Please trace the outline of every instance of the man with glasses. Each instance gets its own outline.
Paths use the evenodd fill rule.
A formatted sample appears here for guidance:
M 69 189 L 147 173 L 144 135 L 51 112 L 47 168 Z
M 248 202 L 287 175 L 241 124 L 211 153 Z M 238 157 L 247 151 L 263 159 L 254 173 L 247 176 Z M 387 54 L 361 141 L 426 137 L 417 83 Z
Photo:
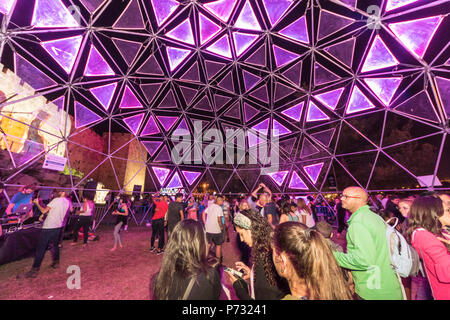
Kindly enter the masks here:
M 346 235 L 347 243 L 347 253 L 334 252 L 335 257 L 341 267 L 351 270 L 355 285 L 355 291 L 359 298 L 370 300 L 402 300 L 402 291 L 399 280 L 391 266 L 390 254 L 386 238 L 386 226 L 382 219 L 369 209 L 367 204 L 368 196 L 366 192 L 361 188 L 357 187 L 349 187 L 344 190 L 341 196 L 342 207 L 351 213 L 351 217 L 347 222 L 349 227 Z

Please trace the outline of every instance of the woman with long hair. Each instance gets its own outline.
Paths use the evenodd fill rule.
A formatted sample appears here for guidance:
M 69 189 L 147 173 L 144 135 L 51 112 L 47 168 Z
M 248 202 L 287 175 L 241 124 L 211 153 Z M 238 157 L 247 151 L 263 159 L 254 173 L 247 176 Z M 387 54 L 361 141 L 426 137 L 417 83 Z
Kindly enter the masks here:
M 303 198 L 298 198 L 297 201 L 298 210 L 303 220 L 299 222 L 301 222 L 309 228 L 311 228 L 315 226 L 315 221 L 312 212 L 311 208 L 308 206 Z
M 409 227 L 407 231 L 407 239 L 417 251 L 424 264 L 424 268 L 435 300 L 450 300 L 450 255 L 449 251 L 450 247 L 450 236 L 446 234 L 444 228 L 450 224 L 450 213 L 445 211 L 442 201 L 439 197 L 430 196 L 426 196 L 415 199 L 411 206 L 409 220 Z
M 208 262 L 206 235 L 201 223 L 191 219 L 186 219 L 179 222 L 174 228 L 164 254 L 160 270 L 153 278 L 152 283 L 151 295 L 154 300 L 219 300 L 221 289 L 220 275 L 213 265 Z
M 294 204 L 287 202 L 282 205 L 281 209 L 280 224 L 286 222 L 291 221 L 295 221 L 299 222 L 299 216 L 295 214 L 295 210 L 296 208 L 295 204 Z
M 237 262 L 236 265 L 237 270 L 243 272 L 243 278 L 236 278 L 232 273 L 226 272 L 235 290 L 237 297 L 242 300 L 248 300 L 252 299 L 261 300 L 279 300 L 286 295 L 287 285 L 277 274 L 272 259 L 272 243 L 273 229 L 266 219 L 260 215 L 257 211 L 251 209 L 242 211 L 235 215 L 234 222 L 237 231 L 242 241 L 246 243 L 251 249 L 251 261 L 252 265 L 251 269 L 242 262 Z M 250 280 L 250 290 L 246 281 L 244 280 Z
M 342 270 L 337 263 L 331 250 L 324 237 L 317 231 L 310 229 L 298 222 L 287 222 L 280 225 L 276 228 L 273 243 L 273 260 L 277 271 L 279 275 L 287 280 L 291 293 L 283 298 L 285 300 L 352 300 L 352 294 L 347 282 L 343 276 Z
M 89 229 L 92 223 L 92 218 L 95 207 L 95 204 L 92 198 L 85 196 L 83 200 L 83 205 L 82 209 L 78 213 L 78 218 L 74 228 L 73 239 L 72 245 L 76 245 L 79 237 L 79 231 L 82 226 L 83 229 L 83 247 L 84 249 L 87 245 L 89 234 Z
M 112 215 L 116 215 L 116 221 L 114 229 L 114 245 L 112 249 L 109 250 L 111 251 L 115 251 L 117 247 L 117 244 L 119 244 L 120 248 L 123 248 L 121 240 L 120 233 L 121 228 L 127 224 L 128 214 L 128 210 L 127 199 L 124 197 L 120 197 L 117 209 L 112 214 Z

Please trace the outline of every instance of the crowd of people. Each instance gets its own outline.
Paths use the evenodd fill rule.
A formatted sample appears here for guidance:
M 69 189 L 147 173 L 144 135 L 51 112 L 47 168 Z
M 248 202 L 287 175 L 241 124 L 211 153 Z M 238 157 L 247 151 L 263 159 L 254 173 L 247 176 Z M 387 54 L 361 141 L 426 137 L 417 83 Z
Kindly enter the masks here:
M 416 300 L 450 299 L 450 195 L 429 192 L 404 198 L 393 195 L 368 195 L 366 191 L 358 187 L 347 187 L 337 199 L 327 201 L 321 197 L 308 197 L 276 196 L 262 182 L 250 195 L 232 199 L 219 194 L 184 197 L 181 193 L 171 197 L 162 193 L 146 199 L 146 208 L 150 213 L 152 231 L 150 240 L 149 251 L 158 255 L 164 254 L 159 271 L 151 279 L 150 294 L 153 299 L 219 299 L 223 289 L 221 278 L 226 279 L 234 289 L 236 297 L 242 300 L 280 299 L 293 300 L 407 299 Z M 33 210 L 33 204 L 38 213 L 26 212 L 27 218 L 43 221 L 42 230 L 31 270 L 20 277 L 33 278 L 37 276 L 47 247 L 52 247 L 53 269 L 59 265 L 59 248 L 69 212 L 76 212 L 72 246 L 79 240 L 79 229 L 83 229 L 83 248 L 87 245 L 95 205 L 92 198 L 85 196 L 79 209 L 75 211 L 66 191 L 56 191 L 52 200 L 44 202 L 35 193 L 34 186 L 24 186 L 4 207 L 5 215 L 11 215 L 20 210 Z M 120 234 L 128 222 L 132 205 L 127 197 L 123 195 L 107 202 L 107 207 L 115 218 L 113 234 L 114 245 L 111 251 L 124 247 Z M 241 259 L 232 266 L 224 266 L 222 245 L 235 233 Z M 410 258 L 405 258 L 396 246 L 404 238 Z M 345 231 L 346 250 L 332 240 L 341 238 Z M 411 265 L 406 274 L 400 272 L 399 263 Z M 394 231 L 397 242 L 386 236 Z M 336 232 L 333 224 L 335 218 L 337 223 Z

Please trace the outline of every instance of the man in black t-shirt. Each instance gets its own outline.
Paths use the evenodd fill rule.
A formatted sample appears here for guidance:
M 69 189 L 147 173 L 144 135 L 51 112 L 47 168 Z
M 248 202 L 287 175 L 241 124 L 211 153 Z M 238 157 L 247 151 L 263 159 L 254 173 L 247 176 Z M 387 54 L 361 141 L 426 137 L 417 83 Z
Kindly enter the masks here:
M 165 220 L 168 230 L 168 240 L 170 237 L 170 235 L 172 231 L 178 222 L 184 219 L 184 210 L 182 200 L 183 202 L 183 196 L 181 193 L 177 193 L 175 197 L 175 202 L 171 202 L 168 207 L 167 216 Z

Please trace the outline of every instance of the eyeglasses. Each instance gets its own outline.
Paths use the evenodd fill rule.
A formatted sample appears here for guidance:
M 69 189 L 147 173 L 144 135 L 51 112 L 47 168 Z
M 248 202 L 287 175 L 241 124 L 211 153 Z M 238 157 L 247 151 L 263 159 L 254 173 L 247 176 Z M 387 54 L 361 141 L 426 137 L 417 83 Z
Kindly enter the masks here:
M 361 197 L 353 196 L 351 196 L 342 194 L 341 197 L 342 199 L 353 198 L 357 198 L 357 199 Z

